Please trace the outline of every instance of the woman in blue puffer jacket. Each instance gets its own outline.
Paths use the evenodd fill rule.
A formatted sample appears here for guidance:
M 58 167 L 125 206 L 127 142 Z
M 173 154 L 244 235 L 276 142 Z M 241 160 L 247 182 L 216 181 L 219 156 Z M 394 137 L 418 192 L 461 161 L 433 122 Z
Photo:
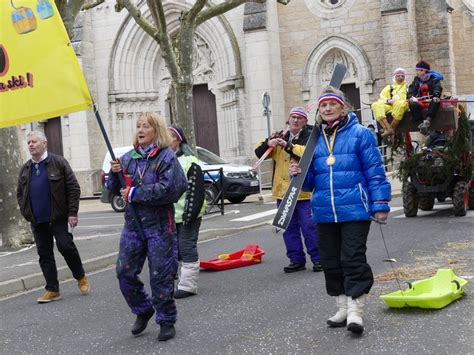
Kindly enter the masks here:
M 334 316 L 328 319 L 327 324 L 333 327 L 347 326 L 348 330 L 358 334 L 363 333 L 363 323 L 362 318 L 365 299 L 373 284 L 373 275 L 366 258 L 366 244 L 372 218 L 382 221 L 386 220 L 390 209 L 388 203 L 391 198 L 391 187 L 386 178 L 383 162 L 374 137 L 368 129 L 358 123 L 357 117 L 350 110 L 343 93 L 332 88 L 326 88 L 319 99 L 319 114 L 318 119 L 321 123 L 321 132 L 303 188 L 303 190 L 314 192 L 311 199 L 313 221 L 317 224 L 321 262 L 325 276 L 327 293 L 335 298 L 339 310 Z M 295 175 L 302 171 L 295 163 L 290 168 L 290 174 Z

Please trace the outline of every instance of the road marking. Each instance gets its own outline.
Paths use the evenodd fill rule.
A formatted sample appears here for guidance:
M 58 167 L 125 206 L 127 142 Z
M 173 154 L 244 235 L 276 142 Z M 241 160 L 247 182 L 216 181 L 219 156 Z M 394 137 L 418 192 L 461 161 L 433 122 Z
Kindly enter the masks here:
M 240 222 L 244 222 L 253 220 L 272 215 L 276 213 L 277 209 L 274 209 L 267 211 L 251 215 L 235 219 L 229 220 L 231 221 Z
M 390 213 L 396 212 L 400 210 L 403 210 L 403 207 L 390 207 Z
M 114 215 L 107 214 L 107 215 L 91 217 L 83 217 L 80 215 L 79 214 L 79 219 L 80 221 L 89 220 L 104 219 L 108 219 L 117 218 L 124 219 L 123 215 L 120 214 Z
M 205 220 L 219 216 L 221 216 L 221 214 L 216 212 L 212 214 L 203 216 L 202 219 Z M 241 212 L 238 210 L 231 210 L 223 213 L 225 214 L 223 215 L 234 214 L 238 214 Z
M 13 265 L 8 266 L 4 267 L 4 269 L 8 269 L 18 267 L 24 266 L 28 266 L 33 264 L 37 264 L 39 262 L 36 260 L 32 260 L 34 261 L 29 261 L 25 263 Z
M 124 223 L 120 223 L 120 224 L 100 225 L 96 225 L 86 226 L 80 225 L 74 228 L 77 230 L 80 229 L 98 228 L 111 227 L 123 227 L 124 225 Z

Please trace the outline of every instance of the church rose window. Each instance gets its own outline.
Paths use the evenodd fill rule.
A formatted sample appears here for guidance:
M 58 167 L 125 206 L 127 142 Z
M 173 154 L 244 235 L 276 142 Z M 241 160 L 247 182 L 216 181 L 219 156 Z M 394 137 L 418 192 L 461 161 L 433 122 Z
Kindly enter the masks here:
M 307 7 L 311 12 L 313 14 L 321 18 L 328 19 L 336 18 L 341 16 L 345 16 L 354 4 L 355 0 L 304 0 Z

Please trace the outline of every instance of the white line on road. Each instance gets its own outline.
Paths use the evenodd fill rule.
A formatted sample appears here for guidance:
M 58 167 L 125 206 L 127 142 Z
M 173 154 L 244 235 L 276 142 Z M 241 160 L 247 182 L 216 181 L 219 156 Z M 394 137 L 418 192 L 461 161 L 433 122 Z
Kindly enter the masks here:
M 403 207 L 391 207 L 390 209 L 390 213 L 396 212 L 400 210 L 403 210 Z
M 36 259 L 35 260 L 20 264 L 12 265 L 4 267 L 4 269 L 8 269 L 22 266 L 26 266 L 34 264 L 36 264 L 39 262 Z
M 114 215 L 108 214 L 107 215 L 91 217 L 84 217 L 80 215 L 79 216 L 79 220 L 81 221 L 88 220 L 105 219 L 116 219 L 114 218 L 124 219 L 124 218 L 123 214 L 118 214 Z
M 253 220 L 261 218 L 272 215 L 276 213 L 277 209 L 273 209 L 268 211 L 267 211 L 251 215 L 235 219 L 229 220 L 231 221 L 240 222 L 244 222 Z
M 86 229 L 95 228 L 113 227 L 123 227 L 124 225 L 124 223 L 119 223 L 121 224 L 101 225 L 94 225 L 88 226 L 78 225 L 78 226 L 74 228 L 79 229 L 88 228 Z
M 0 255 L 0 257 L 4 257 L 6 256 L 15 254 L 23 252 L 28 250 L 36 246 L 33 244 L 29 246 L 16 251 L 8 252 L 3 253 L 3 251 Z
M 219 216 L 221 216 L 221 214 L 219 213 L 214 213 L 212 214 L 203 216 L 202 219 L 205 220 Z M 238 214 L 241 212 L 238 210 L 231 210 L 223 213 L 225 214 L 223 215 L 234 214 Z

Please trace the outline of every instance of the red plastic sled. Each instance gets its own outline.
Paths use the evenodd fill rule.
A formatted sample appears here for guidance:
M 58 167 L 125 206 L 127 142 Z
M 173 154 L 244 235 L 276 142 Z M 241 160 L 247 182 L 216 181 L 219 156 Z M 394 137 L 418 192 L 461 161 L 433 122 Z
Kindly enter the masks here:
M 204 269 L 221 270 L 226 270 L 241 267 L 253 265 L 261 263 L 262 257 L 265 253 L 258 245 L 253 245 L 249 244 L 242 250 L 229 254 L 221 254 L 217 258 L 206 261 L 200 261 L 200 267 Z

